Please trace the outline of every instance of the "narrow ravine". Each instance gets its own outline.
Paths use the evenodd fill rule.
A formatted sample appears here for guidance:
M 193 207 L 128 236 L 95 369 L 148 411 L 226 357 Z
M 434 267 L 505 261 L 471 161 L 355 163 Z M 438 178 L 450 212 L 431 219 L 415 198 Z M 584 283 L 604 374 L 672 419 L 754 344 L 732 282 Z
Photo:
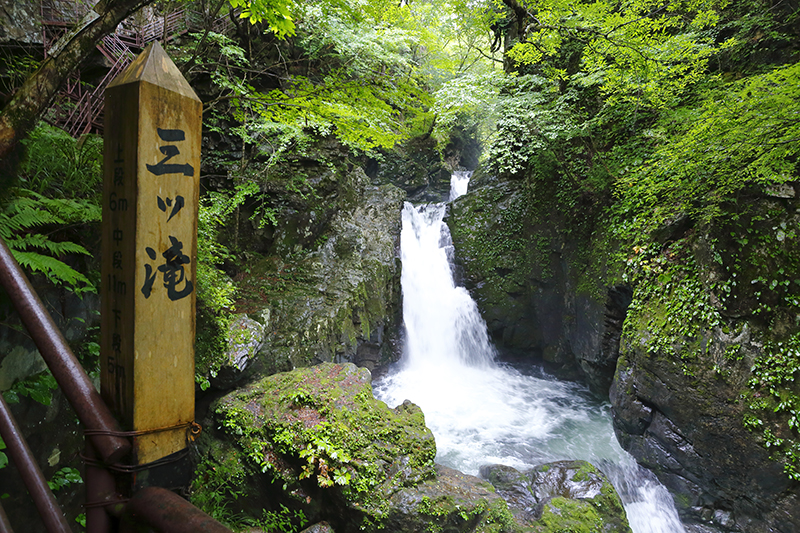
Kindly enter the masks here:
M 621 496 L 634 533 L 674 533 L 684 531 L 669 493 L 617 443 L 612 427 L 608 404 L 598 401 L 580 384 L 559 381 L 534 368 L 515 368 L 499 363 L 476 305 L 465 288 L 456 286 L 452 273 L 452 244 L 447 226 L 442 222 L 446 204 L 429 204 L 417 207 L 406 202 L 402 213 L 403 225 L 401 236 L 403 310 L 405 341 L 403 359 L 374 385 L 375 395 L 393 407 L 408 399 L 420 406 L 436 439 L 438 462 L 473 475 L 485 464 L 501 463 L 522 470 L 544 463 L 564 459 L 582 459 L 592 462 L 607 474 Z M 466 192 L 469 175 L 461 172 L 452 178 L 451 200 Z

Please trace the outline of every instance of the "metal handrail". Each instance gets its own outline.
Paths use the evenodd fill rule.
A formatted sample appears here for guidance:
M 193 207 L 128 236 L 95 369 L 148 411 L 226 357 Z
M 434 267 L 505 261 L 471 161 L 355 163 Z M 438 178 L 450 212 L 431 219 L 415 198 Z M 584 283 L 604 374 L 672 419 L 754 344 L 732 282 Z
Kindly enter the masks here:
M 70 533 L 70 528 L 31 451 L 23 437 L 20 429 L 16 423 L 2 395 L 0 395 L 0 432 L 10 456 L 17 468 L 49 533 Z
M 106 465 L 113 465 L 129 452 L 131 446 L 129 440 L 113 433 L 119 433 L 119 426 L 84 370 L 72 352 L 33 288 L 11 253 L 4 240 L 0 237 L 0 283 L 9 296 L 22 321 L 65 396 L 86 429 L 99 430 L 87 435 L 87 457 L 97 457 Z M 86 463 L 86 493 L 93 506 L 87 509 L 87 525 L 90 533 L 109 533 L 111 523 L 108 513 L 121 508 L 127 518 L 152 527 L 164 533 L 232 533 L 228 529 L 187 501 L 165 489 L 150 487 L 139 490 L 126 504 L 115 494 L 115 483 L 111 473 L 101 465 Z M 11 458 L 19 471 L 49 533 L 69 533 L 70 529 L 51 491 L 4 400 L 0 394 L 0 432 Z M 13 533 L 7 518 L 0 505 L 0 533 Z
M 0 506 L 0 533 L 13 533 L 13 531 L 7 516 L 1 504 Z
M 87 428 L 109 432 L 120 431 L 119 425 L 73 353 L 50 315 L 46 311 L 37 294 L 14 258 L 4 240 L 0 238 L 0 283 L 9 295 L 18 314 L 67 399 L 72 406 L 82 424 Z M 92 436 L 91 441 L 105 463 L 110 464 L 117 462 L 130 451 L 131 445 L 127 439 L 109 434 Z

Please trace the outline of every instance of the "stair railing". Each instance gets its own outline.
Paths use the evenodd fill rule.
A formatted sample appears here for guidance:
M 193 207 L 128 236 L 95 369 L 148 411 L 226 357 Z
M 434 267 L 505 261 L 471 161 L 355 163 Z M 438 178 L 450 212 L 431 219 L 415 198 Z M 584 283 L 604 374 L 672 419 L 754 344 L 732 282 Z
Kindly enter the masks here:
M 70 348 L 4 241 L 0 237 L 0 283 L 10 298 L 20 318 L 63 393 L 87 432 L 86 442 L 88 455 L 94 455 L 101 464 L 86 464 L 86 495 L 92 506 L 87 505 L 87 533 L 111 533 L 111 522 L 106 515 L 124 516 L 128 521 L 145 525 L 164 533 L 231 533 L 229 530 L 182 498 L 165 489 L 152 486 L 139 490 L 127 501 L 121 499 L 114 491 L 115 483 L 110 470 L 102 467 L 116 465 L 131 449 L 130 441 L 121 435 L 119 425 Z M 5 402 L 0 394 L 0 432 L 11 458 L 19 471 L 49 533 L 69 533 L 70 529 L 50 489 Z M 0 505 L 0 533 L 13 533 L 6 515 Z

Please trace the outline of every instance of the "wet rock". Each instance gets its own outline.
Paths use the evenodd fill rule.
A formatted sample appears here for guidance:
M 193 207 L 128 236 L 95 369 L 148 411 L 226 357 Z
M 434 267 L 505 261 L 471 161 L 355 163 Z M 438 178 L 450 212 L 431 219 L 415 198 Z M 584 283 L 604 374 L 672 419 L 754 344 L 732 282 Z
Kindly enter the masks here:
M 205 435 L 201 446 L 206 465 L 198 469 L 198 475 L 231 469 L 241 496 L 231 503 L 231 508 L 254 517 L 261 516 L 264 504 L 302 510 L 309 521 L 326 521 L 337 531 L 412 531 L 441 527 L 458 531 L 499 531 L 513 521 L 503 502 L 484 481 L 434 464 L 436 450 L 433 436 L 424 423 L 424 416 L 417 406 L 407 401 L 393 410 L 372 396 L 370 371 L 351 364 L 325 364 L 269 376 L 220 398 L 213 408 L 215 423 L 209 424 L 220 429 L 216 436 Z M 214 482 L 199 482 L 192 501 L 214 500 L 206 492 L 214 490 Z
M 513 521 L 502 498 L 495 493 L 490 484 L 476 477 L 468 475 L 441 465 L 436 465 L 436 477 L 414 487 L 401 490 L 391 497 L 388 515 L 385 521 L 387 531 L 509 531 L 514 529 Z
M 251 363 L 263 341 L 265 328 L 262 324 L 244 315 L 239 315 L 231 323 L 228 330 L 228 350 L 221 359 L 219 368 L 208 377 L 212 386 L 221 390 L 228 390 L 243 378 L 247 369 Z
M 479 470 L 480 476 L 487 480 L 507 503 L 512 513 L 518 521 L 525 522 L 536 518 L 538 500 L 533 494 L 531 490 L 530 476 L 520 472 L 513 468 L 505 465 L 484 465 Z
M 752 312 L 752 302 L 744 291 L 755 286 L 743 279 L 734 290 L 742 291 L 734 310 L 718 305 L 728 315 L 728 321 L 714 326 L 699 325 L 696 336 L 686 336 L 669 349 L 647 349 L 652 335 L 651 321 L 663 317 L 664 309 L 654 302 L 639 303 L 639 308 L 625 328 L 632 333 L 623 339 L 614 383 L 610 394 L 614 427 L 619 441 L 642 465 L 653 471 L 673 495 L 680 514 L 685 521 L 698 524 L 697 532 L 708 529 L 754 533 L 777 531 L 800 531 L 800 502 L 797 483 L 788 478 L 781 463 L 774 460 L 759 438 L 760 431 L 750 431 L 743 422 L 748 411 L 749 383 L 753 376 L 754 361 L 763 354 L 763 333 L 756 334 L 760 327 L 758 321 L 747 318 Z M 707 251 L 705 238 L 695 239 L 695 258 L 705 266 L 702 275 L 710 280 L 718 279 L 713 254 Z M 773 319 L 770 332 L 777 332 L 782 321 Z
M 404 190 L 412 201 L 427 202 L 439 202 L 447 199 L 450 186 L 450 172 L 443 163 L 435 140 L 429 137 L 416 137 L 396 146 L 392 151 L 384 153 L 381 161 L 368 166 L 367 170 L 368 174 L 375 182 L 390 183 Z
M 500 180 L 476 172 L 468 193 L 452 203 L 447 218 L 455 247 L 455 259 L 464 284 L 476 301 L 493 339 L 505 354 L 524 360 L 543 361 L 548 369 L 565 378 L 583 377 L 595 393 L 606 396 L 614 374 L 623 322 L 631 299 L 631 290 L 624 286 L 604 286 L 601 277 L 585 278 L 585 251 L 591 246 L 588 241 L 576 240 L 574 234 L 566 231 L 563 216 L 546 208 L 536 209 L 524 181 Z
M 301 533 L 334 533 L 334 530 L 330 524 L 324 521 L 315 524 L 301 531 Z
M 396 256 L 401 224 L 400 215 L 405 194 L 394 186 L 371 187 L 360 168 L 351 173 L 347 201 L 340 197 L 342 209 L 328 221 L 326 234 L 318 240 L 316 249 L 300 255 L 297 261 L 270 256 L 248 266 L 248 273 L 240 275 L 240 285 L 252 285 L 255 296 L 244 302 L 237 302 L 237 309 L 241 309 L 257 319 L 266 312 L 270 315 L 265 332 L 266 340 L 258 351 L 253 372 L 269 374 L 325 362 L 351 362 L 372 369 L 397 359 L 395 328 L 400 318 L 400 266 Z
M 32 45 L 42 46 L 42 32 L 39 23 L 41 16 L 38 4 L 30 2 L 5 2 L 3 7 L 0 11 L 0 43 L 5 44 Z
M 590 463 L 583 461 L 560 461 L 541 465 L 525 473 L 521 473 L 510 467 L 502 465 L 490 465 L 482 467 L 480 472 L 506 501 L 515 518 L 522 527 L 538 532 L 551 532 L 564 531 L 577 532 L 590 531 L 631 533 L 620 498 L 606 477 Z

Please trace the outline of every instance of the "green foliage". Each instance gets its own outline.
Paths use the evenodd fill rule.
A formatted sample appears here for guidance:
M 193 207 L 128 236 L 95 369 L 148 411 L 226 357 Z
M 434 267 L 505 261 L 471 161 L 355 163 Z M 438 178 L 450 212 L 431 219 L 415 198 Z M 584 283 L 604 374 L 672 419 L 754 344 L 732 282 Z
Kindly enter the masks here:
M 62 285 L 77 293 L 86 292 L 96 292 L 96 289 L 87 277 L 68 265 L 59 258 L 67 254 L 91 255 L 82 245 L 69 241 L 55 241 L 47 234 L 36 231 L 42 228 L 99 221 L 100 217 L 100 209 L 96 204 L 80 200 L 48 198 L 31 190 L 15 189 L 12 193 L 17 197 L 3 206 L 0 212 L 0 235 L 6 242 L 19 264 L 33 271 L 43 273 L 53 284 Z
M 263 83 L 257 84 L 252 72 L 258 63 L 269 58 L 248 54 L 232 40 L 220 35 L 212 35 L 209 41 L 213 48 L 205 53 L 209 60 L 204 65 L 222 95 L 209 104 L 214 111 L 209 126 L 211 130 L 235 134 L 251 152 L 250 157 L 265 157 L 264 176 L 289 153 L 297 158 L 315 137 L 333 135 L 352 150 L 369 152 L 378 147 L 390 147 L 404 136 L 404 115 L 419 113 L 418 101 L 422 96 L 415 79 L 408 75 L 412 67 L 401 50 L 407 48 L 405 32 L 399 29 L 360 22 L 341 10 L 323 13 L 318 5 L 304 6 L 303 24 L 297 39 L 309 62 L 319 62 L 323 67 L 312 77 L 289 71 L 280 88 L 263 88 Z M 232 128 L 218 118 L 232 114 L 237 124 Z
M 509 51 L 509 57 L 521 65 L 537 65 L 545 75 L 554 80 L 567 80 L 573 74 L 562 62 L 556 61 L 570 42 L 577 41 L 583 45 L 580 62 L 584 72 L 572 78 L 581 83 L 599 83 L 607 105 L 633 108 L 649 108 L 660 109 L 676 104 L 685 92 L 705 76 L 708 59 L 733 44 L 732 40 L 718 45 L 707 30 L 719 21 L 719 12 L 728 1 L 687 0 L 665 3 L 652 0 L 634 0 L 621 9 L 616 3 L 601 1 L 576 6 L 568 1 L 526 0 L 522 3 L 532 20 L 524 39 Z
M 24 81 L 24 80 L 38 68 L 40 61 L 31 55 L 14 53 L 16 52 L 10 47 L 1 51 L 0 65 L 4 74 L 0 79 L 0 91 L 4 94 L 12 94 Z
M 498 107 L 497 131 L 487 152 L 486 157 L 490 171 L 508 175 L 519 175 L 529 168 L 530 162 L 536 159 L 542 152 L 551 148 L 553 142 L 573 132 L 575 126 L 567 109 L 564 100 L 557 95 L 557 85 L 541 76 L 535 75 L 528 75 L 509 80 L 501 95 Z
M 348 485 L 351 479 L 351 473 L 344 466 L 351 460 L 347 452 L 342 448 L 332 444 L 324 434 L 315 434 L 305 448 L 299 452 L 299 458 L 307 460 L 298 479 L 304 479 L 316 475 L 317 482 L 320 487 L 325 488 L 335 485 Z
M 227 336 L 229 325 L 233 317 L 235 288 L 232 282 L 217 266 L 232 257 L 227 248 L 219 242 L 219 229 L 226 222 L 231 211 L 243 201 L 243 197 L 237 196 L 233 198 L 220 197 L 218 193 L 210 193 L 200 204 L 198 219 L 197 262 L 197 311 L 195 380 L 204 391 L 210 386 L 207 375 L 218 372 L 221 362 L 221 358 L 227 350 Z
M 55 492 L 72 484 L 80 484 L 84 482 L 78 470 L 71 467 L 63 467 L 54 473 L 50 481 L 48 481 L 48 485 L 51 491 Z
M 44 405 L 50 405 L 52 399 L 53 391 L 57 389 L 58 385 L 55 379 L 48 370 L 37 375 L 15 382 L 8 391 L 3 392 L 4 399 L 11 404 L 19 403 L 19 396 L 28 397 L 35 401 Z
M 23 142 L 26 151 L 24 160 L 19 171 L 21 187 L 52 198 L 80 199 L 89 201 L 93 204 L 99 204 L 102 180 L 102 156 L 103 138 L 96 135 L 86 135 L 77 140 L 72 137 L 65 131 L 41 122 Z
M 783 341 L 771 341 L 766 343 L 762 354 L 755 362 L 751 370 L 753 375 L 749 384 L 752 390 L 749 405 L 751 411 L 746 414 L 744 419 L 745 427 L 761 433 L 764 446 L 770 451 L 772 458 L 783 463 L 785 473 L 791 479 L 800 481 L 800 390 L 795 382 L 796 379 L 800 380 L 800 332 Z M 761 421 L 776 415 L 786 422 L 776 426 Z
M 243 486 L 245 479 L 243 470 L 236 452 L 230 452 L 213 458 L 206 458 L 199 463 L 195 470 L 195 474 L 189 490 L 191 502 L 216 520 L 237 529 L 247 526 L 245 517 L 234 512 L 231 508 L 232 504 L 245 495 Z
M 280 511 L 264 511 L 262 518 L 258 520 L 253 521 L 253 526 L 269 532 L 294 533 L 298 532 L 304 529 L 308 524 L 305 514 L 302 510 L 291 510 L 282 504 Z
M 691 252 L 691 241 L 682 240 L 662 250 L 634 249 L 632 256 L 628 259 L 628 270 L 625 274 L 625 279 L 636 287 L 624 326 L 624 336 L 641 344 L 652 357 L 665 357 L 679 362 L 685 374 L 692 374 L 690 363 L 708 351 L 705 338 L 707 331 L 720 325 L 722 320 L 718 307 L 712 303 L 711 294 L 699 279 L 698 269 Z
M 240 10 L 240 17 L 248 20 L 253 24 L 264 22 L 275 35 L 281 38 L 294 34 L 295 26 L 292 14 L 293 2 L 290 0 L 228 0 L 232 8 Z
M 436 118 L 435 124 L 432 134 L 442 148 L 447 145 L 451 131 L 458 125 L 470 130 L 476 130 L 480 141 L 489 140 L 494 124 L 498 93 L 504 81 L 502 74 L 498 71 L 491 71 L 483 74 L 470 72 L 445 82 L 434 94 L 435 101 L 432 109 Z
M 647 162 L 620 178 L 617 186 L 622 202 L 619 208 L 628 210 L 626 217 L 636 216 L 637 224 L 627 229 L 640 235 L 654 229 L 666 218 L 685 213 L 702 222 L 708 222 L 720 216 L 728 216 L 724 205 L 747 193 L 769 191 L 797 178 L 796 160 L 800 154 L 800 90 L 794 81 L 800 77 L 800 64 L 795 64 L 737 82 L 721 90 L 715 90 L 698 110 L 681 110 L 666 115 L 661 127 L 672 133 Z
M 8 458 L 6 454 L 1 450 L 6 450 L 6 446 L 2 438 L 0 438 L 0 469 L 5 468 L 8 464 Z
M 20 168 L 20 183 L 23 187 L 11 189 L 0 209 L 0 235 L 6 242 L 18 262 L 32 271 L 42 273 L 54 284 L 61 285 L 77 293 L 97 291 L 86 275 L 63 262 L 67 254 L 91 255 L 84 246 L 66 238 L 58 231 L 100 221 L 101 214 L 99 203 L 102 153 L 102 139 L 95 136 L 88 136 L 77 142 L 62 130 L 43 124 L 38 126 L 24 142 L 26 146 L 26 157 Z

